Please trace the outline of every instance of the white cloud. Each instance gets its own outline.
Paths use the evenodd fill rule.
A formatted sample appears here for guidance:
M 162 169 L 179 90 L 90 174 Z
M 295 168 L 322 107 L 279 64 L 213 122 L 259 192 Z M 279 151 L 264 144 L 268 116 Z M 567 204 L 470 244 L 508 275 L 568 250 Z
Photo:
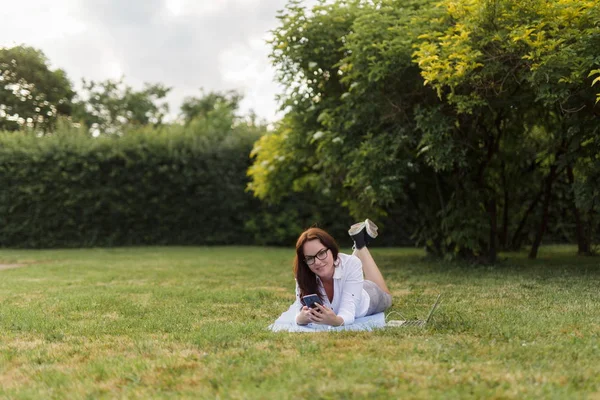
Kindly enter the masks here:
M 276 11 L 285 7 L 286 0 L 55 0 L 24 0 L 7 2 L 0 7 L 0 45 L 10 46 L 23 43 L 41 49 L 48 56 L 53 68 L 63 68 L 76 85 L 82 78 L 100 80 L 125 76 L 126 83 L 139 88 L 144 82 L 161 83 L 174 88 L 168 97 L 172 113 L 177 113 L 185 96 L 199 96 L 199 87 L 208 90 L 239 90 L 246 95 L 241 105 L 244 112 L 252 108 L 261 117 L 271 120 L 275 119 L 277 106 L 274 95 L 282 91 L 273 80 L 274 73 L 267 56 L 270 50 L 265 41 L 267 33 L 277 25 Z
M 207 1 L 179 0 L 165 0 L 166 8 L 170 11 L 173 16 L 190 15 L 201 17 L 209 16 L 223 9 L 226 5 L 226 1 L 218 0 Z
M 165 0 L 165 7 L 171 15 L 176 16 L 180 15 L 182 13 L 183 9 L 184 1 L 182 0 Z
M 242 111 L 251 109 L 264 118 L 270 121 L 276 120 L 277 114 L 277 105 L 275 101 L 275 93 L 279 91 L 277 85 L 273 80 L 275 73 L 268 60 L 269 47 L 265 44 L 267 36 L 251 38 L 245 42 L 222 51 L 219 57 L 219 64 L 222 77 L 224 81 L 241 90 L 244 94 L 244 100 L 241 105 Z M 272 96 L 266 96 L 267 92 Z
M 72 14 L 73 2 L 68 0 L 53 2 L 38 0 L 31 0 L 27 1 L 18 1 L 4 2 L 0 8 L 0 18 L 3 22 L 0 26 L 0 46 L 10 46 L 23 43 L 39 47 L 47 46 L 59 40 L 67 40 L 72 36 L 83 33 L 86 29 L 86 25 Z

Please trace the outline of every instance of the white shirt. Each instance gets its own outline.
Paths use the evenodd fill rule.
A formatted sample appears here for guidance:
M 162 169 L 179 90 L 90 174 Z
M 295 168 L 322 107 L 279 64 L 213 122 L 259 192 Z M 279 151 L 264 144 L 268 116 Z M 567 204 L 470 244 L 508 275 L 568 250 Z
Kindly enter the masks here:
M 333 302 L 330 302 L 326 294 L 320 278 L 317 275 L 317 281 L 320 293 L 325 305 L 333 310 L 336 315 L 344 319 L 344 325 L 352 324 L 356 318 L 365 316 L 368 310 L 370 303 L 370 299 L 367 293 L 363 288 L 363 275 L 362 264 L 359 258 L 353 255 L 338 253 L 338 257 L 335 263 L 335 269 L 333 277 L 334 285 L 334 289 Z M 297 307 L 298 314 L 302 307 L 300 299 L 300 289 L 296 282 L 296 299 L 292 307 Z

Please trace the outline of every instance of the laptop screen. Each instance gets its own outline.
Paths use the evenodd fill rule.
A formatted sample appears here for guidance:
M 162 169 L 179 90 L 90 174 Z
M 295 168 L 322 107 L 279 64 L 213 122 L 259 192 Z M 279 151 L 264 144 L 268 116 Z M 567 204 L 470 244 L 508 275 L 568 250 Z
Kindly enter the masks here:
M 433 306 L 426 320 L 427 324 L 429 322 L 432 316 L 440 301 L 441 295 L 440 293 L 437 297 L 436 301 Z

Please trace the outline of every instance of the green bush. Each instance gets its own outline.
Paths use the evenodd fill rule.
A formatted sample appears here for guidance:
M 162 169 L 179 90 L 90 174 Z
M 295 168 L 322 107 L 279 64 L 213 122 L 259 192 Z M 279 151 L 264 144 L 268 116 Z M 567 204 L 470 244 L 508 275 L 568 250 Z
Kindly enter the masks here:
M 325 228 L 337 238 L 342 246 L 351 245 L 346 230 L 353 221 L 346 210 L 338 205 L 335 200 L 316 193 L 292 193 L 277 204 L 263 203 L 246 190 L 248 179 L 246 172 L 251 161 L 249 154 L 253 144 L 263 132 L 259 128 L 243 125 L 226 130 L 199 119 L 185 126 L 173 125 L 157 129 L 147 127 L 130 131 L 122 136 L 92 138 L 83 130 L 74 129 L 68 124 L 61 124 L 54 134 L 42 137 L 26 132 L 5 132 L 0 134 L 0 246 L 34 248 L 146 245 L 189 245 L 252 244 L 293 246 L 298 235 L 303 230 L 314 225 Z M 393 245 L 393 233 L 386 242 Z
M 199 125 L 190 124 L 186 127 L 173 126 L 160 130 L 146 128 L 130 132 L 121 137 L 92 138 L 83 133 L 64 128 L 53 135 L 41 138 L 21 132 L 0 134 L 0 245 L 15 247 L 58 247 L 157 244 L 212 244 L 249 243 L 250 239 L 243 233 L 246 220 L 260 204 L 244 191 L 246 180 L 245 172 L 249 162 L 248 154 L 258 134 L 249 129 L 233 129 L 225 134 L 211 136 Z

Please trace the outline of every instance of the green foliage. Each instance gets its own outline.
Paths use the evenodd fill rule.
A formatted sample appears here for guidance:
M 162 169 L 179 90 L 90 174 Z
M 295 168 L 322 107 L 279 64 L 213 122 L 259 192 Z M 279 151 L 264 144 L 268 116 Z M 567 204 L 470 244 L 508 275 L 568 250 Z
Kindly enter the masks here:
M 39 50 L 25 46 L 17 46 L 10 48 L 0 47 L 0 130 L 18 130 L 24 128 L 30 128 L 43 133 L 53 128 L 58 116 L 71 115 L 72 99 L 75 94 L 65 72 L 61 69 L 51 70 L 46 56 Z
M 317 225 L 324 227 L 339 238 L 344 245 L 350 244 L 346 231 L 352 220 L 332 199 L 313 200 L 310 194 L 291 195 L 277 204 L 259 201 L 246 191 L 248 181 L 245 174 L 251 160 L 249 154 L 253 144 L 264 132 L 264 127 L 238 124 L 233 128 L 229 119 L 229 131 L 219 131 L 227 117 L 214 114 L 211 119 L 198 118 L 185 125 L 169 125 L 159 129 L 148 127 L 128 131 L 125 135 L 93 138 L 82 128 L 77 129 L 68 121 L 59 122 L 59 129 L 49 136 L 40 138 L 32 132 L 0 133 L 0 227 L 0 247 L 79 247 L 154 244 L 269 244 L 293 246 L 299 233 L 310 226 Z
M 418 166 L 412 160 L 410 145 L 415 140 L 411 136 L 403 94 L 415 90 L 423 92 L 416 68 L 410 66 L 410 42 L 403 40 L 388 45 L 387 40 L 394 37 L 393 30 L 407 26 L 418 3 L 408 2 L 406 9 L 396 9 L 386 2 L 385 12 L 358 2 L 321 3 L 310 12 L 297 3 L 291 2 L 281 18 L 282 24 L 274 33 L 272 58 L 278 69 L 280 81 L 290 89 L 285 93 L 283 105 L 291 110 L 272 137 L 266 138 L 255 147 L 256 161 L 250 171 L 253 181 L 251 187 L 260 198 L 275 198 L 281 193 L 311 189 L 336 198 L 357 217 L 364 215 L 385 214 L 384 207 L 402 193 L 404 184 L 410 184 L 405 174 L 416 173 Z M 391 97 L 380 95 L 385 86 Z M 396 75 L 387 80 L 391 70 Z M 405 56 L 400 52 L 398 48 L 406 51 Z M 381 62 L 377 57 L 386 57 Z
M 290 191 L 315 190 L 323 196 L 333 196 L 357 218 L 371 217 L 396 230 L 415 231 L 416 225 L 422 225 L 422 232 L 436 231 L 441 223 L 435 219 L 441 205 L 428 203 L 425 199 L 439 199 L 431 167 L 417 156 L 421 139 L 416 116 L 424 107 L 428 109 L 440 105 L 434 92 L 424 86 L 418 69 L 411 60 L 412 49 L 421 28 L 413 22 L 415 15 L 430 3 L 426 1 L 401 2 L 387 1 L 371 5 L 359 2 L 322 3 L 309 12 L 292 1 L 282 18 L 282 25 L 275 33 L 272 58 L 279 69 L 279 78 L 289 89 L 284 98 L 284 107 L 291 109 L 273 135 L 261 139 L 254 148 L 256 159 L 249 172 L 252 179 L 250 187 L 258 197 L 273 199 Z
M 73 119 L 86 125 L 94 136 L 102 134 L 121 134 L 125 130 L 151 124 L 155 126 L 161 125 L 168 110 L 168 105 L 164 99 L 171 89 L 161 84 L 146 84 L 142 90 L 136 90 L 124 83 L 123 77 L 118 81 L 108 79 L 101 82 L 87 81 L 83 79 L 83 90 L 78 95 L 73 114 Z
M 105 246 L 137 244 L 272 244 L 293 246 L 300 231 L 317 224 L 326 228 L 347 243 L 347 226 L 353 222 L 331 197 L 313 201 L 310 193 L 288 196 L 277 204 L 259 201 L 246 191 L 247 182 L 246 171 L 251 161 L 250 151 L 254 142 L 265 135 L 267 128 L 251 116 L 237 115 L 238 94 L 212 92 L 199 99 L 188 99 L 189 114 L 185 124 L 151 125 L 134 111 L 152 108 L 151 91 L 135 92 L 121 82 L 108 81 L 99 84 L 89 83 L 90 99 L 86 102 L 79 102 L 78 107 L 94 105 L 87 114 L 95 130 L 105 126 L 109 134 L 90 135 L 86 128 L 63 118 L 47 137 L 40 138 L 34 130 L 27 130 L 12 134 L 0 132 L 0 184 L 4 189 L 0 195 L 0 246 L 31 247 Z
M 262 139 L 254 148 L 256 159 L 249 171 L 252 181 L 250 187 L 258 197 L 274 199 L 286 193 L 317 188 L 349 209 L 354 216 L 398 216 L 416 214 L 410 225 L 414 240 L 436 255 L 494 261 L 498 248 L 518 248 L 525 243 L 533 243 L 533 257 L 546 231 L 557 232 L 548 221 L 561 226 L 577 226 L 588 217 L 570 213 L 574 198 L 566 172 L 574 169 L 582 172 L 578 163 L 592 156 L 580 146 L 598 135 L 596 96 L 593 78 L 599 64 L 596 48 L 600 48 L 599 9 L 594 2 L 581 0 L 520 2 L 511 0 L 408 1 L 380 0 L 372 2 L 353 1 L 321 2 L 309 11 L 293 0 L 280 17 L 281 24 L 274 32 L 272 59 L 285 90 L 281 106 L 288 112 L 273 135 Z
M 238 108 L 243 96 L 238 92 L 233 90 L 222 93 L 213 91 L 206 93 L 201 89 L 202 97 L 186 97 L 181 107 L 181 114 L 185 123 L 188 123 L 197 118 L 202 118 L 211 119 L 211 114 L 221 112 L 229 112 L 233 121 L 234 115 Z
M 247 183 L 244 173 L 249 163 L 248 153 L 259 132 L 242 129 L 231 131 L 226 135 L 214 135 L 200 122 L 184 127 L 174 126 L 160 130 L 145 128 L 120 137 L 92 138 L 83 132 L 57 132 L 50 137 L 38 138 L 33 135 L 7 134 L 0 135 L 0 185 L 3 189 L 0 196 L 0 242 L 1 246 L 38 247 L 103 246 L 146 243 L 185 244 L 248 243 L 244 228 L 245 221 L 260 205 L 243 191 Z

